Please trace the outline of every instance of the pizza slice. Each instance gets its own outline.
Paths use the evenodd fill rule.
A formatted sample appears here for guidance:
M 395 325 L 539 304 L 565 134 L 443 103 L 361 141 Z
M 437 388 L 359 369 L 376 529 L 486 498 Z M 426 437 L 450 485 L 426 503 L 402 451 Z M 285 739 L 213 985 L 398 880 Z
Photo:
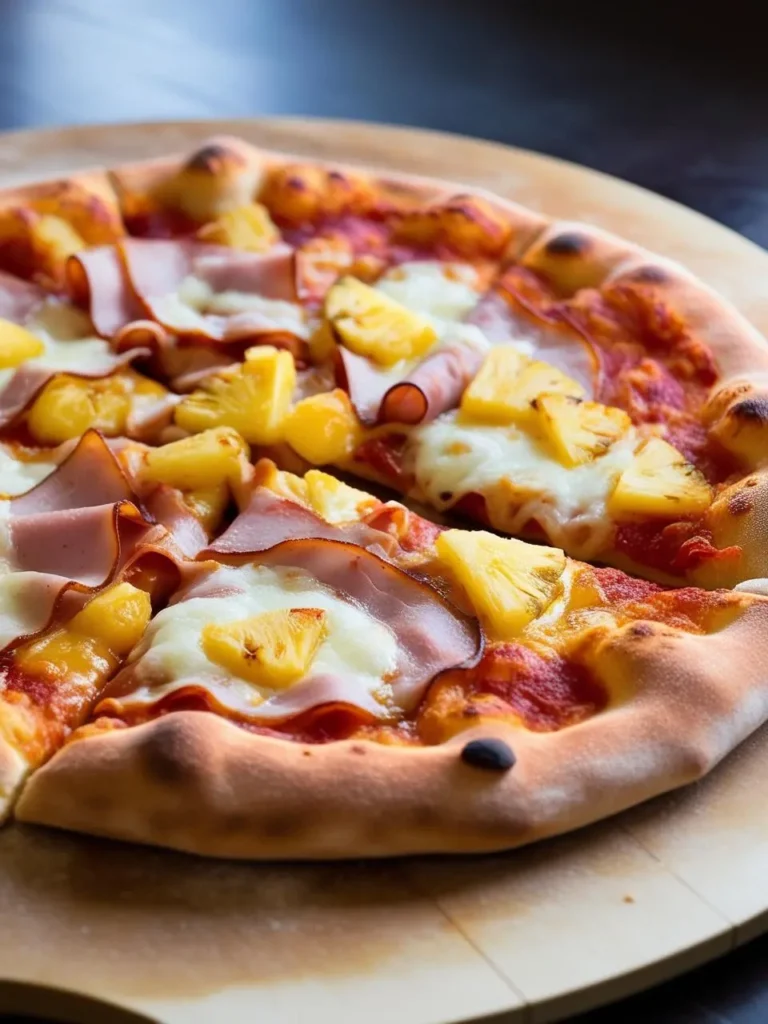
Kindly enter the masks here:
M 746 593 L 667 588 L 569 559 L 562 551 L 480 531 L 438 527 L 396 502 L 383 502 L 316 470 L 300 478 L 261 461 L 247 487 L 241 512 L 198 558 L 165 607 L 156 614 L 83 725 L 25 785 L 15 812 L 21 820 L 226 857 L 333 857 L 509 847 L 587 823 L 700 776 L 768 714 L 767 680 L 753 655 L 767 634 L 768 599 Z

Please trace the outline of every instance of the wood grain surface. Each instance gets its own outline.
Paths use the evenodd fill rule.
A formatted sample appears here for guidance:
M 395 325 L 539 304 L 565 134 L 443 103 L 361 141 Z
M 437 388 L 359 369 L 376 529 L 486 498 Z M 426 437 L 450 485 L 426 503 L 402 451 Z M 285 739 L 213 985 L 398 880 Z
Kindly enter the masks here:
M 17 982 L 0 990 L 1 1006 L 80 1020 L 105 1011 L 17 983 L 42 983 L 112 1000 L 125 1009 L 169 1022 L 248 1019 L 256 1012 L 275 1022 L 309 1014 L 316 1020 L 430 1023 L 484 1018 L 514 1022 L 555 1020 L 673 975 L 730 949 L 764 930 L 768 905 L 768 826 L 761 787 L 768 765 L 766 738 L 758 734 L 705 783 L 583 832 L 512 854 L 478 858 L 425 858 L 382 864 L 295 866 L 219 864 L 34 829 L 10 828 L 0 834 L 0 905 L 13 926 L 0 932 L 0 974 Z M 323 155 L 475 182 L 562 217 L 586 217 L 682 260 L 730 296 L 761 329 L 768 330 L 768 313 L 760 283 L 768 273 L 768 255 L 735 235 L 674 204 L 588 171 L 503 147 L 454 137 L 354 124 L 299 122 L 158 124 L 21 133 L 3 138 L 0 184 L 57 173 L 105 160 L 113 162 L 187 146 L 215 130 L 233 131 L 262 144 L 309 156 Z M 615 1013 L 635 1013 L 631 1002 Z

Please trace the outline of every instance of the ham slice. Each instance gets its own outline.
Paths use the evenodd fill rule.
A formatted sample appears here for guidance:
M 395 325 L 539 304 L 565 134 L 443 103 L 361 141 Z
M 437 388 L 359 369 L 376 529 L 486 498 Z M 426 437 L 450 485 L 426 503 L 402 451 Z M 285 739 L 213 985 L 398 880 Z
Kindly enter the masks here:
M 45 290 L 30 282 L 25 281 L 5 272 L 0 272 L 0 317 L 20 324 L 24 323 L 37 307 L 43 303 L 49 294 Z
M 464 391 L 482 365 L 485 352 L 473 346 L 456 342 L 445 346 L 425 358 L 408 377 L 388 390 L 381 401 L 378 422 L 385 423 L 397 422 L 407 424 L 415 424 L 431 421 L 442 413 L 458 406 Z
M 300 567 L 340 595 L 360 606 L 374 618 L 388 626 L 399 642 L 398 677 L 392 681 L 393 694 L 397 705 L 407 712 L 417 705 L 428 686 L 437 675 L 452 668 L 475 663 L 481 654 L 482 640 L 477 620 L 464 615 L 442 598 L 433 588 L 370 552 L 348 543 L 326 540 L 294 540 L 278 545 L 260 556 L 260 565 Z M 356 703 L 353 690 L 354 680 L 331 680 L 327 677 L 314 677 L 272 698 L 270 702 L 281 717 L 289 717 L 321 703 L 332 702 Z M 263 717 L 263 704 L 259 709 L 259 717 Z
M 76 613 L 91 596 L 88 592 L 69 588 L 65 590 L 66 582 L 61 577 L 49 573 L 29 572 L 16 572 L 0 577 L 0 651 L 15 643 L 41 632 L 52 620 L 56 610 L 56 617 L 67 618 Z
M 267 550 L 286 541 L 301 539 L 318 539 L 342 541 L 385 554 L 390 553 L 396 542 L 392 537 L 361 522 L 331 524 L 303 505 L 276 494 L 267 487 L 255 487 L 247 507 L 221 536 L 203 552 L 201 557 L 214 557 L 220 560 L 232 557 L 236 560 Z
M 389 629 L 398 644 L 394 671 L 388 681 L 394 703 L 405 712 L 414 709 L 432 680 L 446 670 L 476 663 L 482 652 L 482 637 L 477 621 L 454 608 L 431 587 L 369 551 L 343 541 L 317 538 L 282 542 L 259 556 L 257 565 L 298 570 L 310 580 L 322 583 L 335 597 L 360 609 Z M 108 698 L 98 707 L 98 713 L 121 714 L 140 706 L 161 706 L 176 700 L 196 700 L 196 704 L 236 714 L 238 718 L 259 722 L 279 722 L 322 706 L 344 705 L 363 712 L 368 719 L 385 717 L 389 710 L 352 674 L 319 672 L 256 703 L 248 684 L 233 685 L 233 680 L 215 673 L 204 681 L 194 676 L 183 676 L 164 684 L 163 670 L 153 663 L 150 637 L 137 658 L 110 683 Z M 222 599 L 245 591 L 247 583 L 233 569 L 221 565 L 176 593 L 172 607 L 197 598 Z M 303 578 L 294 576 L 291 585 L 300 588 Z
M 491 291 L 484 296 L 469 316 L 468 321 L 478 326 L 492 345 L 513 344 L 531 357 L 553 365 L 583 386 L 588 397 L 595 397 L 599 370 L 599 362 L 593 348 L 577 333 L 566 325 L 548 321 L 526 314 L 514 306 L 498 291 Z
M 142 308 L 129 286 L 118 250 L 115 246 L 109 245 L 85 250 L 69 258 L 66 268 L 66 282 L 68 294 L 74 303 L 87 310 L 95 329 L 100 336 L 109 339 L 126 325 L 141 318 Z
M 145 499 L 144 504 L 153 519 L 168 530 L 179 550 L 188 558 L 194 558 L 208 545 L 208 536 L 201 522 L 190 510 L 184 502 L 179 490 L 160 484 Z
M 202 313 L 178 299 L 179 288 L 187 279 L 194 278 L 215 295 L 227 292 L 236 292 L 272 300 L 296 302 L 292 248 L 281 243 L 266 253 L 248 253 L 224 247 L 183 240 L 126 239 L 119 244 L 131 287 L 146 314 L 165 328 L 183 338 L 197 338 L 217 342 L 243 342 L 262 335 L 282 335 L 291 333 L 284 323 L 259 310 L 237 312 L 230 315 Z

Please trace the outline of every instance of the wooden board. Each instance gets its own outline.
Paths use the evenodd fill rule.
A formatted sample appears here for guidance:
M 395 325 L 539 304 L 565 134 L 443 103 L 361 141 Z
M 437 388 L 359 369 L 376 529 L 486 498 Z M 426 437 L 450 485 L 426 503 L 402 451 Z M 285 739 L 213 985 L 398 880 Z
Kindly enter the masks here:
M 765 812 L 768 733 L 757 734 L 705 782 L 587 830 L 511 854 L 469 858 L 422 858 L 396 862 L 311 865 L 252 865 L 220 863 L 18 826 L 0 832 L 0 979 L 0 1011 L 49 1013 L 64 1021 L 153 1020 L 165 1022 L 333 1020 L 334 1024 L 440 1024 L 468 1020 L 547 1022 L 634 991 L 715 956 L 768 928 L 768 816 Z M 214 131 L 231 132 L 276 149 L 438 176 L 481 185 L 554 216 L 589 220 L 683 262 L 730 298 L 762 330 L 768 334 L 768 254 L 725 228 L 656 196 L 591 171 L 502 146 L 434 133 L 359 124 L 285 120 L 181 123 L 78 128 L 6 135 L 0 145 L 0 186 L 44 178 L 104 161 L 119 162 L 185 148 Z

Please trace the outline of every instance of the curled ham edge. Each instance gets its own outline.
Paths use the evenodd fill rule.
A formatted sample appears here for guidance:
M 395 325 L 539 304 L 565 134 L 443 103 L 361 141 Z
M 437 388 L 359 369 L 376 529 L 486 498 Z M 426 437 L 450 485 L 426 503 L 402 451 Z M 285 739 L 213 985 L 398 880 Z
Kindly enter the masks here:
M 227 315 L 200 315 L 195 326 L 174 321 L 163 308 L 163 300 L 176 292 L 186 277 L 193 274 L 210 284 L 214 292 L 234 290 L 286 301 L 297 302 L 293 248 L 281 242 L 265 253 L 255 253 L 188 240 L 153 240 L 126 238 L 111 246 L 99 247 L 71 257 L 67 264 L 67 288 L 73 301 L 88 310 L 95 328 L 105 338 L 118 338 L 118 345 L 140 341 L 161 344 L 164 339 L 157 327 L 183 338 L 218 343 L 241 342 L 264 335 L 274 344 L 293 350 L 303 349 L 305 343 L 256 312 Z
M 370 551 L 342 540 L 316 538 L 282 541 L 267 551 L 257 552 L 257 566 L 293 568 L 308 573 L 338 595 L 368 612 L 374 618 L 390 627 L 398 642 L 400 678 L 392 684 L 396 705 L 406 714 L 416 708 L 430 684 L 445 671 L 475 665 L 482 656 L 483 638 L 478 621 L 454 608 L 428 583 L 414 577 Z M 95 713 L 121 716 L 147 704 L 157 709 L 171 696 L 201 696 L 207 706 L 228 718 L 255 723 L 280 723 L 323 706 L 347 706 L 363 712 L 368 720 L 387 719 L 386 709 L 367 693 L 362 693 L 354 678 L 314 675 L 267 699 L 248 714 L 228 705 L 201 683 L 181 681 L 178 687 L 154 700 L 135 699 L 135 691 L 142 686 L 141 657 L 123 669 L 109 686 Z M 219 564 L 201 581 L 176 593 L 173 604 L 199 597 L 224 597 L 238 590 L 227 581 L 221 586 L 215 579 Z M 227 561 L 239 565 L 254 561 L 254 553 L 228 556 Z
M 391 535 L 368 525 L 365 521 L 354 520 L 348 523 L 331 524 L 299 502 L 275 493 L 266 486 L 261 485 L 254 488 L 246 507 L 217 539 L 201 553 L 201 557 L 211 557 L 221 561 L 266 551 L 285 541 L 314 539 L 344 541 L 385 556 L 391 554 L 397 542 Z
M 111 559 L 101 572 L 94 571 L 87 575 L 103 577 L 91 583 L 23 565 L 14 570 L 14 577 L 24 576 L 24 604 L 35 602 L 36 617 L 24 620 L 24 632 L 10 637 L 8 620 L 0 626 L 0 652 L 5 652 L 41 636 L 70 618 L 94 596 L 150 554 L 160 555 L 168 564 L 168 570 L 177 574 L 185 555 L 174 547 L 172 535 L 166 528 L 146 518 L 135 502 L 136 497 L 131 484 L 107 443 L 97 431 L 89 430 L 50 476 L 23 494 L 11 500 L 10 540 L 18 550 L 16 525 L 21 527 L 22 551 L 26 535 L 33 557 L 45 550 L 44 533 L 46 527 L 59 535 L 68 527 L 87 535 L 88 543 L 92 542 L 94 528 L 105 527 L 109 534 L 104 543 L 113 545 Z
M 411 426 L 431 421 L 444 412 L 457 407 L 464 391 L 481 367 L 487 352 L 465 342 L 457 341 L 445 345 L 428 354 L 402 381 L 392 384 L 377 371 L 374 363 L 339 344 L 335 353 L 337 384 L 347 392 L 362 423 L 368 426 L 397 423 Z M 557 367 L 582 385 L 589 396 L 595 395 L 599 362 L 593 349 L 586 339 L 566 326 L 545 324 L 532 315 L 523 319 L 497 290 L 483 295 L 465 322 L 479 327 L 493 346 L 522 340 L 532 346 L 534 357 Z

